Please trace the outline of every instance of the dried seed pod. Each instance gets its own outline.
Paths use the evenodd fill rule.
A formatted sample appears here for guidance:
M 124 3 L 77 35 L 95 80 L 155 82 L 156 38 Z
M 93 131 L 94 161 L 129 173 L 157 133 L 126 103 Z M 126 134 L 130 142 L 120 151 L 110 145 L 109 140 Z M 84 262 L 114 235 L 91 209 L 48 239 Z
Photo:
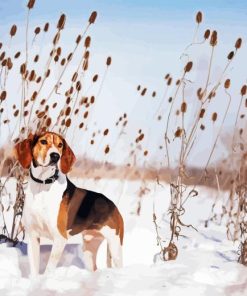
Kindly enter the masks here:
M 1 102 L 5 100 L 7 96 L 7 92 L 4 90 L 3 90 L 0 96 L 0 100 Z
M 5 51 L 3 51 L 0 56 L 0 61 L 2 61 L 4 59 L 5 55 Z
M 204 34 L 204 38 L 206 41 L 209 37 L 210 35 L 210 31 L 211 30 L 207 29 Z
M 56 50 L 57 55 L 60 56 L 62 52 L 61 46 L 60 48 L 59 46 Z
M 13 25 L 10 30 L 10 33 L 9 33 L 11 37 L 15 36 L 15 35 L 17 31 L 17 26 L 15 25 Z
M 84 45 L 86 48 L 90 47 L 91 39 L 90 35 L 89 37 L 88 35 L 85 40 Z
M 66 103 L 68 106 L 71 100 L 71 98 L 69 96 L 66 100 Z
M 94 140 L 92 139 L 90 142 L 91 146 L 92 145 L 94 144 Z
M 98 74 L 95 74 L 93 77 L 92 81 L 95 82 L 96 82 L 98 78 Z
M 202 21 L 202 12 L 200 11 L 198 11 L 196 15 L 196 21 L 199 25 Z
M 74 112 L 75 115 L 77 115 L 79 111 L 78 107 Z
M 19 110 L 16 110 L 14 113 L 14 117 L 17 117 L 19 114 Z
M 110 66 L 112 61 L 111 57 L 109 57 L 111 56 L 107 57 L 106 64 L 108 66 Z
M 103 133 L 104 136 L 107 136 L 109 132 L 109 129 L 105 129 Z
M 245 106 L 247 109 L 247 98 L 245 101 Z
M 36 27 L 34 31 L 34 32 L 37 36 L 39 34 L 41 30 L 40 27 Z
M 144 138 L 144 134 L 143 133 L 141 134 L 140 135 L 138 138 L 139 141 L 142 141 Z
M 90 25 L 91 24 L 95 24 L 94 23 L 97 17 L 97 12 L 95 11 L 93 11 L 90 16 L 88 21 Z
M 201 130 L 205 130 L 205 126 L 202 124 L 201 123 L 200 128 Z
M 24 111 L 23 115 L 25 116 L 23 117 L 27 117 L 29 113 L 29 111 L 25 110 L 27 111 Z
M 243 85 L 241 89 L 241 94 L 242 96 L 246 95 L 247 89 L 247 85 Z
M 232 51 L 228 54 L 227 59 L 230 60 L 234 57 L 234 52 Z
M 16 59 L 20 57 L 21 53 L 19 52 L 17 52 L 14 57 Z
M 224 88 L 227 89 L 230 87 L 230 79 L 226 79 L 224 84 Z
M 199 118 L 203 118 L 205 113 L 205 109 L 203 107 L 200 111 L 199 116 Z
M 57 32 L 55 36 L 54 35 L 53 44 L 55 45 L 59 42 L 60 36 L 60 32 Z M 54 52 L 53 51 L 53 53 L 54 53 Z
M 60 66 L 64 66 L 64 65 L 66 61 L 66 59 L 64 58 L 62 59 L 60 64 L 62 65 Z
M 81 82 L 79 81 L 77 81 L 76 86 L 76 90 L 79 92 L 81 89 Z
M 42 78 L 41 77 L 40 75 L 36 80 L 36 83 L 40 83 Z
M 49 23 L 47 22 L 44 26 L 43 30 L 45 31 L 43 32 L 47 32 L 49 29 Z
M 104 152 L 106 153 L 104 154 L 108 154 L 110 150 L 110 148 L 108 144 L 105 148 Z
M 144 88 L 141 93 L 141 96 L 144 96 L 146 94 L 147 88 Z
M 95 101 L 95 97 L 93 96 L 92 97 L 91 95 L 90 102 L 92 105 Z
M 54 59 L 55 63 L 59 61 L 59 55 L 55 55 Z
M 175 137 L 181 137 L 182 133 L 182 129 L 178 127 L 175 133 Z
M 142 88 L 141 87 L 139 84 L 137 87 L 137 91 L 138 91 Z
M 7 60 L 7 64 L 8 70 L 11 70 L 13 66 L 13 64 L 11 58 L 8 58 Z
M 65 125 L 67 128 L 70 127 L 71 123 L 71 119 L 69 118 L 68 118 L 65 123 Z
M 86 71 L 87 71 L 89 63 L 88 64 L 88 60 L 85 60 L 83 64 L 83 70 Z
M 33 81 L 36 77 L 35 71 L 33 69 L 30 73 L 29 77 L 29 81 Z
M 210 41 L 210 45 L 213 47 L 217 45 L 217 31 L 214 30 L 212 33 Z
M 65 111 L 65 115 L 68 116 L 69 116 L 71 112 L 71 108 L 72 107 L 68 106 Z
M 28 9 L 32 9 L 35 3 L 35 0 L 29 0 L 29 1 L 27 5 Z
M 212 120 L 214 123 L 217 119 L 217 113 L 215 111 L 212 115 Z
M 44 105 L 46 103 L 46 99 L 42 99 L 40 103 L 40 105 Z
M 172 97 L 169 97 L 168 102 L 171 103 L 172 101 Z
M 85 60 L 89 59 L 90 53 L 89 49 L 88 51 L 87 49 L 84 54 L 84 58 Z
M 167 81 L 167 85 L 170 86 L 172 82 L 172 77 L 169 77 Z
M 29 100 L 25 100 L 24 105 L 24 107 L 27 107 L 29 103 Z
M 152 93 L 152 97 L 156 97 L 156 92 L 154 90 Z
M 46 78 L 49 77 L 50 73 L 50 69 L 48 69 L 45 74 Z
M 51 124 L 52 122 L 52 121 L 50 117 L 49 117 L 46 119 L 46 123 L 45 123 L 48 128 Z
M 143 154 L 145 155 L 143 156 L 147 156 L 148 155 L 148 151 L 146 149 Z
M 71 80 L 74 82 L 76 81 L 78 76 L 78 72 L 75 72 L 73 75 Z
M 186 113 L 187 109 L 187 103 L 185 102 L 184 101 L 181 105 L 181 111 L 182 113 Z
M 242 39 L 240 38 L 238 38 L 235 44 L 235 47 L 237 51 L 241 46 L 242 44 Z
M 203 88 L 199 88 L 197 91 L 197 96 L 199 100 L 201 100 L 203 96 L 202 89 Z
M 35 64 L 37 61 L 38 63 L 39 57 L 39 55 L 36 55 L 34 59 Z
M 192 69 L 193 63 L 192 61 L 189 61 L 184 68 L 184 72 L 188 72 Z
M 57 29 L 60 30 L 64 29 L 64 27 L 66 19 L 66 15 L 64 14 L 62 14 L 59 19 L 59 20 L 57 24 Z
M 89 112 L 87 111 L 86 111 L 83 116 L 85 119 L 88 117 Z
M 57 102 L 55 102 L 52 106 L 53 109 L 56 108 L 57 104 Z
M 79 127 L 80 129 L 83 128 L 84 124 L 83 122 L 79 124 Z
M 81 34 L 80 36 L 79 34 L 76 39 L 76 43 L 79 44 L 82 38 Z
M 170 76 L 170 74 L 168 72 L 165 76 L 165 80 L 167 80 Z

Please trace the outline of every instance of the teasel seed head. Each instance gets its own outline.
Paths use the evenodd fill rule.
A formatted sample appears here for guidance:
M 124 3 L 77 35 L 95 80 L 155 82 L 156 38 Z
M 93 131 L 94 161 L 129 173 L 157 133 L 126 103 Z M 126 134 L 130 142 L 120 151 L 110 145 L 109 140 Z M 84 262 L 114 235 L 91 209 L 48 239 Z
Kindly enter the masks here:
M 212 33 L 210 41 L 210 45 L 213 47 L 217 45 L 217 31 L 214 30 Z
M 95 11 L 93 11 L 90 16 L 88 21 L 90 25 L 91 24 L 95 24 L 94 23 L 97 17 L 97 12 Z
M 17 26 L 15 25 L 13 25 L 10 30 L 10 33 L 9 33 L 12 39 L 13 36 L 14 37 L 17 31 Z
M 242 39 L 240 38 L 238 38 L 235 44 L 235 46 L 236 50 L 240 49 L 240 48 L 242 44 Z
M 193 62 L 191 61 L 189 61 L 184 68 L 184 72 L 187 73 L 185 72 L 190 72 L 191 68 L 192 70 Z
M 209 37 L 210 35 L 210 31 L 211 30 L 207 29 L 204 34 L 204 38 L 206 41 Z
M 196 15 L 196 21 L 199 25 L 202 21 L 202 12 L 200 11 L 198 11 Z
M 217 119 L 217 115 L 218 116 L 216 112 L 215 111 L 212 115 L 212 120 L 214 123 Z
M 231 83 L 230 79 L 226 79 L 224 84 L 224 88 L 227 89 L 230 87 L 230 81 Z
M 59 19 L 59 20 L 57 24 L 57 29 L 60 30 L 64 29 L 64 27 L 66 19 L 66 15 L 64 14 L 62 14 Z

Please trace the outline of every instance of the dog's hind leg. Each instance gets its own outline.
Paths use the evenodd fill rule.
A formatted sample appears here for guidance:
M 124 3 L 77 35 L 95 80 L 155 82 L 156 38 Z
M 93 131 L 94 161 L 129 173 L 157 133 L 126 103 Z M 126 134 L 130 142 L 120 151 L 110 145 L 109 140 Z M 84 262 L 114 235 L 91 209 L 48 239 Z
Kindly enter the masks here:
M 120 237 L 117 233 L 116 235 L 116 230 L 106 226 L 101 229 L 101 233 L 103 234 L 107 241 L 107 266 L 110 267 L 114 267 L 119 268 L 123 266 L 122 261 L 122 247 Z
M 98 249 L 104 239 L 104 238 L 99 232 L 91 231 L 88 230 L 83 232 L 83 257 L 85 266 L 87 270 L 91 271 L 95 271 L 97 268 L 96 262 Z

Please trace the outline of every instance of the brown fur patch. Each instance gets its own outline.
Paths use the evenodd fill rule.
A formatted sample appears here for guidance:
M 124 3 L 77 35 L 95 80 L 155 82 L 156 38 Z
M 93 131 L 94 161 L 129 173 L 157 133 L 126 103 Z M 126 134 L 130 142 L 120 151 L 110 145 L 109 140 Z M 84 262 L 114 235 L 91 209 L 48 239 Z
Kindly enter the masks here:
M 67 232 L 68 214 L 69 200 L 68 196 L 64 196 L 60 204 L 59 212 L 57 222 L 57 226 L 60 233 L 63 237 L 67 239 Z

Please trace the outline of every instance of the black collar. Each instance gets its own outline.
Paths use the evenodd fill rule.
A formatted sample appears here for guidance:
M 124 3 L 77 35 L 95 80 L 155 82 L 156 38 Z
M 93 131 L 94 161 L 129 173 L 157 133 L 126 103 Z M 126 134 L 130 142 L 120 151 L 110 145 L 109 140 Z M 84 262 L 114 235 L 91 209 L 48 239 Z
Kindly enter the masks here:
M 41 180 L 34 177 L 30 168 L 30 175 L 33 180 L 38 183 L 43 184 L 49 184 L 53 183 L 57 180 L 59 176 L 58 175 L 59 170 L 57 169 L 56 168 L 55 173 L 54 175 L 50 177 L 45 180 Z

